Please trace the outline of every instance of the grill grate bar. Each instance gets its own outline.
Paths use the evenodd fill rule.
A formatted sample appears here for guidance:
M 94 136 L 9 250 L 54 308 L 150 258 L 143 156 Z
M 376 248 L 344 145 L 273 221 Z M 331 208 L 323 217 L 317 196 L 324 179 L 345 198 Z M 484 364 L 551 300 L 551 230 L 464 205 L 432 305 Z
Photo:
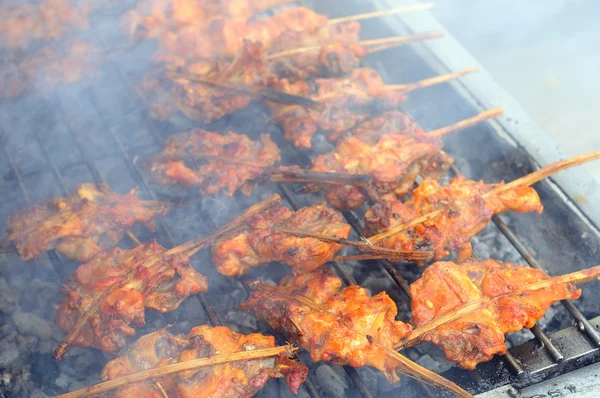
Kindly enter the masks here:
M 14 160 L 4 141 L 6 138 L 5 132 L 1 131 L 0 130 L 0 134 L 2 134 L 3 148 L 12 170 L 17 180 L 19 187 L 21 193 L 28 204 L 32 204 L 31 198 L 26 187 L 25 186 L 20 169 Z M 68 278 L 62 262 L 58 256 L 55 250 L 51 250 L 46 252 L 49 259 L 55 271 L 63 283 L 67 281 Z
M 518 238 L 514 232 L 508 227 L 506 223 L 496 216 L 492 219 L 494 223 L 507 238 L 528 264 L 532 267 L 543 271 L 543 268 L 539 262 L 534 258 L 532 254 Z M 596 346 L 600 346 L 600 335 L 580 311 L 574 306 L 572 302 L 566 300 L 562 300 L 561 303 L 574 318 L 577 321 L 579 329 L 586 334 L 586 335 Z

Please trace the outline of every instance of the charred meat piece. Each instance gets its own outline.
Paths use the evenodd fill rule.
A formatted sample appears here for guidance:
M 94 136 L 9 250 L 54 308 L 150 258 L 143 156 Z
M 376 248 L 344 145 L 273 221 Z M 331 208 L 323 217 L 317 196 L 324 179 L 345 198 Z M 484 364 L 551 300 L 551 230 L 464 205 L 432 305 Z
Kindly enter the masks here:
M 33 41 L 46 41 L 57 39 L 72 29 L 87 29 L 87 16 L 88 10 L 87 6 L 82 7 L 74 1 L 66 0 L 43 0 L 38 4 L 23 3 L 10 5 L 6 4 L 0 5 L 0 44 L 4 47 L 10 49 L 26 48 Z
M 463 175 L 457 175 L 446 185 L 440 185 L 436 180 L 426 179 L 413 190 L 411 197 L 403 203 L 391 195 L 385 197 L 365 213 L 366 228 L 362 235 L 369 236 L 382 232 L 398 225 L 407 223 L 419 217 L 438 210 L 443 212 L 434 219 L 400 232 L 382 241 L 380 245 L 387 248 L 398 250 L 434 250 L 436 260 L 442 259 L 452 251 L 458 251 L 459 262 L 471 257 L 471 248 L 470 239 L 481 231 L 489 222 L 492 216 L 506 211 L 542 213 L 543 207 L 537 193 L 532 187 L 517 187 L 489 195 L 485 194 L 504 184 L 486 184 L 481 181 L 467 180 Z
M 253 141 L 244 135 L 239 135 L 232 132 L 223 135 L 199 129 L 193 131 L 172 136 L 167 141 L 163 150 L 158 154 L 150 158 L 147 167 L 153 176 L 153 180 L 161 184 L 179 184 L 185 186 L 198 186 L 201 193 L 207 195 L 214 194 L 224 189 L 230 197 L 239 189 L 249 196 L 253 188 L 252 180 L 261 176 L 280 159 L 280 153 L 278 148 L 271 140 L 268 135 L 261 135 L 260 141 Z
M 157 216 L 166 214 L 166 208 L 161 202 L 140 200 L 134 190 L 125 195 L 110 191 L 107 185 L 87 183 L 76 187 L 70 196 L 48 199 L 29 208 L 13 212 L 6 222 L 7 235 L 2 241 L 2 246 L 13 246 L 23 260 L 31 260 L 36 258 L 44 251 L 55 249 L 71 259 L 87 261 L 100 251 L 116 246 L 128 229 L 138 222 L 146 224 L 149 228 L 153 228 L 153 221 Z
M 338 365 L 349 365 L 355 367 L 372 366 L 385 373 L 391 381 L 398 381 L 395 371 L 397 364 L 389 358 L 382 346 L 392 348 L 410 333 L 411 326 L 396 320 L 397 307 L 384 291 L 371 298 L 366 290 L 358 286 L 352 286 L 339 290 L 342 284 L 341 280 L 328 268 L 321 268 L 310 273 L 293 278 L 286 278 L 276 287 L 259 282 L 252 284 L 254 290 L 248 301 L 241 304 L 242 308 L 255 311 L 258 316 L 280 331 L 309 352 L 313 361 L 325 361 Z M 374 341 L 381 345 L 370 344 Z
M 390 112 L 362 123 L 354 130 L 352 136 L 342 138 L 337 144 L 334 151 L 317 157 L 313 163 L 312 171 L 370 175 L 373 180 L 373 187 L 377 195 L 392 193 L 404 197 L 412 188 L 418 175 L 441 178 L 452 164 L 454 160 L 442 150 L 443 142 L 439 137 L 430 137 L 405 114 L 398 112 Z M 347 185 L 325 185 L 320 187 L 312 185 L 312 189 L 324 189 L 327 201 L 333 206 L 342 210 L 358 208 L 368 199 L 358 187 Z
M 71 331 L 83 313 L 87 312 L 97 300 L 101 300 L 99 309 L 79 331 L 72 343 L 74 346 L 96 348 L 111 354 L 117 353 L 135 333 L 134 327 L 145 326 L 145 309 L 149 308 L 161 312 L 169 312 L 175 310 L 183 300 L 191 295 L 206 291 L 208 286 L 206 277 L 194 270 L 185 256 L 164 256 L 165 248 L 154 241 L 130 250 L 116 248 L 108 252 L 102 252 L 77 268 L 69 283 L 63 286 L 62 290 L 66 296 L 56 309 L 56 323 L 65 334 Z M 146 266 L 151 261 L 158 258 L 154 265 Z
M 309 109 L 298 106 L 272 105 L 273 113 L 272 119 L 283 127 L 286 140 L 292 141 L 296 147 L 310 148 L 312 138 L 318 130 L 323 131 L 331 142 L 337 141 L 344 133 L 377 114 L 395 109 L 407 97 L 400 91 L 387 89 L 381 77 L 375 70 L 367 68 L 355 69 L 347 78 L 315 79 L 315 88 L 311 94 L 305 95 L 323 104 L 319 110 Z
M 315 238 L 298 237 L 282 232 L 278 232 L 278 228 L 319 234 L 339 238 L 347 238 L 351 227 L 343 221 L 342 215 L 321 202 L 316 202 L 312 206 L 299 209 L 296 213 L 285 206 L 277 205 L 256 216 L 249 218 L 239 233 L 217 243 L 213 247 L 213 263 L 219 272 L 228 276 L 241 276 L 253 267 L 257 267 L 265 263 L 276 261 L 284 263 L 292 267 L 294 273 L 298 274 L 310 271 L 331 260 L 337 251 L 341 249 L 341 244 L 324 242 Z
M 131 384 L 114 391 L 107 396 L 114 398 L 121 397 L 163 397 L 165 392 L 170 397 L 215 397 L 225 397 L 232 398 L 253 396 L 272 378 L 285 378 L 292 393 L 297 394 L 299 387 L 306 378 L 309 369 L 284 355 L 276 357 L 233 362 L 187 371 L 153 380 Z M 129 348 L 125 354 L 109 362 L 104 368 L 100 378 L 104 381 L 171 364 L 212 356 L 275 347 L 274 337 L 254 333 L 247 335 L 236 333 L 225 327 L 198 326 L 192 329 L 187 336 L 170 334 L 165 329 L 143 336 Z
M 480 299 L 489 299 L 480 308 L 426 333 L 421 339 L 442 347 L 448 359 L 467 369 L 474 369 L 478 363 L 490 360 L 495 355 L 503 355 L 507 350 L 504 334 L 518 331 L 524 328 L 531 328 L 552 304 L 563 299 L 571 300 L 579 298 L 581 291 L 568 283 L 554 283 L 543 289 L 519 291 L 522 287 L 539 281 L 552 280 L 549 276 L 537 269 L 491 260 L 480 262 L 470 261 L 459 265 L 449 262 L 438 262 L 427 268 L 420 279 L 413 283 L 410 288 L 411 296 L 412 322 L 417 328 L 472 301 Z

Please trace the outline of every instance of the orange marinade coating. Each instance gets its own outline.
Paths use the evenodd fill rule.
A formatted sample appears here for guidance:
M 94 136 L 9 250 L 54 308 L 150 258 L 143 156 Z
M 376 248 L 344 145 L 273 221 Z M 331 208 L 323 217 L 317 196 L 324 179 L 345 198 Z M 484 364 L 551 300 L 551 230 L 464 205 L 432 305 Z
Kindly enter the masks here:
M 410 286 L 412 315 L 412 323 L 417 328 L 438 317 L 477 299 L 490 298 L 482 308 L 443 325 L 423 336 L 422 340 L 431 342 L 443 348 L 448 359 L 467 369 L 474 369 L 478 363 L 488 361 L 495 355 L 503 355 L 507 350 L 504 334 L 518 331 L 524 328 L 532 328 L 552 304 L 563 299 L 571 300 L 579 298 L 581 291 L 570 284 L 558 283 L 546 288 L 522 292 L 513 296 L 506 296 L 521 287 L 539 281 L 552 279 L 543 272 L 533 268 L 495 261 L 490 259 L 482 262 L 470 261 L 460 265 L 450 262 L 439 262 L 432 265 L 425 270 L 421 278 Z
M 392 348 L 411 332 L 411 326 L 395 319 L 398 308 L 384 291 L 371 297 L 363 287 L 351 286 L 339 290 L 343 282 L 330 270 L 323 267 L 308 274 L 283 279 L 276 289 L 260 288 L 257 284 L 255 291 L 251 293 L 249 300 L 241 305 L 242 308 L 255 311 L 257 316 L 265 320 L 273 327 L 285 333 L 287 337 L 308 351 L 315 362 L 322 360 L 338 365 L 349 365 L 354 367 L 373 366 L 381 371 L 393 382 L 398 380 L 395 370 L 397 363 L 389 358 L 384 349 L 373 342 Z
M 171 397 L 189 398 L 194 397 L 219 398 L 251 397 L 264 387 L 267 381 L 272 378 L 285 378 L 292 393 L 297 394 L 299 387 L 307 377 L 308 369 L 303 365 L 290 359 L 285 354 L 275 357 L 233 362 L 187 371 L 153 380 L 129 384 L 108 394 L 109 398 L 141 397 L 164 398 L 157 384 Z M 198 326 L 192 329 L 188 335 L 172 335 L 164 329 L 144 336 L 130 346 L 125 354 L 107 363 L 101 374 L 101 380 L 106 381 L 154 368 L 185 361 L 213 356 L 274 347 L 275 343 L 274 337 L 255 333 L 247 335 L 236 333 L 225 327 Z
M 315 79 L 316 90 L 309 97 L 323 104 L 319 110 L 290 105 L 271 105 L 274 115 L 272 119 L 283 126 L 285 138 L 293 142 L 296 147 L 311 148 L 311 140 L 318 128 L 326 133 L 329 141 L 334 142 L 345 133 L 371 117 L 373 113 L 392 109 L 405 100 L 405 96 L 400 90 L 387 90 L 381 77 L 374 69 L 366 68 L 354 69 L 348 77 L 340 78 Z
M 313 163 L 312 171 L 370 175 L 373 180 L 373 187 L 378 195 L 393 193 L 399 196 L 404 196 L 411 190 L 418 175 L 440 179 L 453 163 L 453 159 L 442 150 L 444 142 L 438 137 L 430 137 L 405 114 L 398 112 L 390 112 L 364 122 L 354 129 L 352 136 L 342 138 L 337 144 L 334 151 L 318 156 Z M 348 210 L 360 207 L 367 199 L 362 190 L 350 185 L 324 185 L 325 197 L 331 205 L 341 210 Z
M 344 222 L 341 214 L 330 208 L 324 202 L 316 202 L 309 207 L 301 208 L 295 212 L 284 206 L 280 205 L 274 206 L 260 214 L 249 218 L 242 227 L 244 231 L 217 243 L 213 247 L 213 263 L 221 274 L 229 276 L 241 276 L 251 269 L 265 263 L 276 261 L 284 263 L 292 267 L 292 271 L 296 274 L 309 272 L 331 260 L 342 245 L 335 243 L 325 242 L 315 238 L 298 237 L 273 230 L 279 228 L 319 234 L 339 238 L 348 238 L 351 226 Z
M 385 197 L 365 213 L 366 226 L 363 235 L 369 236 L 385 231 L 397 225 L 404 224 L 419 217 L 442 208 L 442 213 L 434 219 L 398 233 L 382 241 L 380 245 L 389 249 L 414 251 L 419 250 L 434 250 L 436 260 L 442 259 L 453 251 L 458 251 L 459 262 L 472 256 L 470 239 L 484 229 L 493 215 L 508 211 L 542 213 L 543 207 L 537 193 L 532 187 L 517 187 L 484 197 L 486 192 L 494 190 L 505 183 L 486 184 L 481 181 L 467 180 L 465 176 L 459 174 L 446 185 L 440 185 L 436 180 L 426 179 L 413 191 L 411 197 L 403 203 L 391 195 Z
M 159 259 L 167 250 L 154 241 L 129 250 L 116 248 L 108 252 L 102 252 L 77 268 L 69 283 L 61 288 L 66 296 L 56 309 L 56 323 L 63 332 L 68 333 L 82 316 L 101 295 L 113 289 L 102 301 L 98 311 L 90 317 L 72 344 L 76 346 L 96 348 L 112 354 L 117 353 L 135 333 L 134 327 L 145 326 L 145 309 L 149 308 L 163 313 L 175 310 L 183 300 L 191 295 L 206 291 L 208 284 L 206 277 L 194 270 L 185 256 L 169 256 Z M 160 260 L 154 265 L 149 264 L 156 258 Z M 114 289 L 120 283 L 125 284 Z M 127 281 L 132 274 L 132 279 Z
M 134 190 L 126 195 L 113 192 L 104 184 L 85 183 L 76 187 L 71 195 L 45 200 L 31 207 L 13 212 L 5 223 L 8 235 L 3 241 L 4 244 L 14 246 L 23 260 L 31 260 L 36 258 L 44 251 L 55 249 L 69 258 L 85 262 L 102 250 L 115 247 L 127 230 L 139 221 L 153 229 L 153 221 L 157 216 L 166 214 L 166 208 L 161 202 L 140 200 Z
M 152 175 L 153 180 L 161 184 L 179 184 L 185 186 L 197 186 L 201 193 L 207 195 L 215 194 L 224 189 L 229 196 L 240 190 L 247 195 L 251 193 L 254 185 L 251 180 L 258 178 L 280 160 L 280 153 L 279 149 L 266 134 L 261 135 L 259 141 L 252 141 L 246 136 L 229 132 L 224 135 L 198 129 L 193 131 L 172 136 L 167 141 L 163 150 L 151 158 L 147 166 Z M 199 155 L 208 155 L 214 158 L 203 157 Z

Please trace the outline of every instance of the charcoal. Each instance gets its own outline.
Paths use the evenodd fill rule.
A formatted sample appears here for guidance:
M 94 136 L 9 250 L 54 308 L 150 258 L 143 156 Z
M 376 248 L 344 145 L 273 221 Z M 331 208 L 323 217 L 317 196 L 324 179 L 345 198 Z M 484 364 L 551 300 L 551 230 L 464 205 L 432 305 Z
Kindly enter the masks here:
M 42 340 L 47 340 L 52 336 L 52 331 L 47 321 L 35 314 L 18 311 L 13 314 L 12 319 L 20 333 L 26 335 L 35 336 Z
M 346 376 L 342 368 L 338 367 L 334 367 L 326 364 L 322 364 L 317 367 L 315 374 L 320 387 L 324 390 L 328 397 L 337 397 L 341 398 L 346 396 L 346 391 L 349 387 L 348 381 L 346 380 Z
M 10 313 L 14 309 L 14 305 L 15 299 L 11 290 L 7 284 L 4 278 L 0 278 L 0 313 Z

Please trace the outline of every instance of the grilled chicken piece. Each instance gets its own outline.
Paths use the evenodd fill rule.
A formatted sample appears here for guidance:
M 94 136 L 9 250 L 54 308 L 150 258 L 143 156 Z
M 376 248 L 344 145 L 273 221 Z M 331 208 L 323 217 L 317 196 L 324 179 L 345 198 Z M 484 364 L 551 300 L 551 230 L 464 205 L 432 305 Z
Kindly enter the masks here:
M 276 357 L 233 362 L 187 371 L 153 380 L 131 384 L 114 391 L 107 396 L 114 398 L 121 397 L 164 397 L 162 390 L 170 397 L 194 397 L 221 398 L 250 397 L 257 393 L 270 378 L 285 378 L 292 393 L 297 394 L 299 387 L 307 377 L 308 369 L 303 365 L 290 359 L 285 355 Z M 104 381 L 171 364 L 206 357 L 274 347 L 274 337 L 257 334 L 242 335 L 222 326 L 213 327 L 199 326 L 192 329 L 187 336 L 170 334 L 165 329 L 143 336 L 129 348 L 125 354 L 109 362 L 104 368 L 100 378 Z
M 170 30 L 176 30 L 188 26 L 205 27 L 219 19 L 246 21 L 257 14 L 278 6 L 289 3 L 293 0 L 213 0 L 209 1 L 203 0 L 144 0 L 139 2 L 136 8 L 125 13 L 121 21 L 122 30 L 132 38 L 140 37 L 147 38 L 157 38 Z
M 265 263 L 276 261 L 284 263 L 292 267 L 295 274 L 305 273 L 319 267 L 332 259 L 336 252 L 342 248 L 340 244 L 324 242 L 315 238 L 303 238 L 277 231 L 277 229 L 285 229 L 319 234 L 339 238 L 347 238 L 351 227 L 343 221 L 342 215 L 320 202 L 316 202 L 312 206 L 299 209 L 296 213 L 285 206 L 277 205 L 256 216 L 249 218 L 242 227 L 242 232 L 216 243 L 213 247 L 213 263 L 221 274 L 229 276 L 241 276 L 253 267 L 257 267 Z
M 392 193 L 404 197 L 412 188 L 416 179 L 419 175 L 438 179 L 445 175 L 454 160 L 442 150 L 444 144 L 440 138 L 429 136 L 406 115 L 399 112 L 391 112 L 364 122 L 354 129 L 352 136 L 341 138 L 334 151 L 317 157 L 313 163 L 312 171 L 370 175 L 373 180 L 373 187 L 377 195 Z M 357 209 L 368 199 L 359 188 L 349 185 L 314 185 L 308 190 L 323 189 L 328 203 L 341 210 Z
M 195 271 L 185 256 L 164 256 L 166 249 L 154 241 L 130 250 L 116 248 L 108 252 L 102 252 L 77 268 L 69 283 L 63 286 L 62 290 L 66 296 L 56 309 L 56 323 L 63 332 L 68 333 L 75 325 L 83 313 L 87 312 L 95 301 L 106 295 L 101 301 L 99 310 L 89 318 L 88 323 L 80 330 L 72 344 L 76 346 L 96 348 L 111 354 L 117 353 L 135 333 L 134 327 L 145 326 L 145 307 L 164 313 L 175 310 L 185 298 L 191 295 L 206 291 L 208 286 L 207 279 L 201 274 Z M 158 257 L 159 261 L 153 265 L 147 264 Z
M 242 308 L 255 311 L 258 316 L 280 331 L 309 352 L 313 361 L 323 360 L 338 365 L 349 365 L 355 367 L 372 366 L 383 372 L 393 382 L 398 380 L 395 373 L 396 361 L 390 360 L 383 347 L 370 343 L 374 341 L 391 349 L 410 333 L 412 326 L 396 320 L 397 307 L 384 291 L 371 298 L 366 290 L 358 286 L 352 286 L 339 290 L 343 282 L 329 269 L 322 268 L 294 278 L 287 277 L 276 287 L 259 282 L 253 284 L 253 290 L 248 301 L 241 304 Z
M 0 4 L 0 44 L 4 47 L 10 49 L 26 48 L 32 41 L 57 39 L 71 29 L 87 29 L 87 16 L 88 10 L 87 6 L 82 7 L 74 1 L 64 0 L 43 0 L 38 4 L 23 3 L 19 4 Z
M 399 90 L 387 90 L 381 77 L 375 70 L 367 68 L 355 69 L 347 78 L 338 78 L 316 79 L 315 83 L 316 89 L 309 95 L 311 99 L 318 101 L 322 104 L 320 110 L 308 109 L 304 107 L 273 104 L 273 120 L 282 125 L 286 139 L 292 141 L 296 147 L 310 148 L 312 138 L 319 129 L 326 133 L 329 141 L 335 142 L 345 133 L 371 117 L 375 113 L 392 110 L 407 97 Z
M 167 141 L 163 150 L 158 154 L 150 158 L 147 167 L 152 174 L 153 180 L 161 184 L 179 184 L 184 186 L 197 185 L 201 193 L 205 195 L 215 194 L 224 188 L 230 197 L 238 190 L 248 195 L 252 192 L 253 187 L 252 180 L 262 175 L 280 159 L 279 149 L 271 140 L 268 135 L 261 135 L 260 141 L 253 141 L 244 135 L 239 135 L 232 132 L 223 135 L 198 129 L 193 131 L 172 136 Z
M 438 262 L 427 268 L 420 279 L 413 283 L 410 288 L 411 296 L 412 322 L 417 328 L 472 301 L 483 298 L 491 300 L 479 309 L 461 317 L 456 320 L 442 325 L 424 335 L 421 340 L 431 342 L 443 348 L 446 358 L 467 369 L 474 369 L 478 363 L 490 360 L 495 355 L 503 355 L 507 350 L 504 334 L 518 331 L 524 328 L 532 328 L 552 304 L 563 299 L 571 300 L 579 298 L 581 291 L 566 283 L 557 283 L 547 288 L 536 290 L 526 290 L 515 295 L 509 295 L 526 285 L 539 281 L 550 280 L 549 276 L 537 269 L 491 260 L 480 262 L 470 261 L 459 265 L 449 262 Z
M 134 189 L 127 196 L 113 192 L 104 184 L 85 183 L 76 187 L 70 196 L 48 199 L 29 208 L 13 212 L 6 223 L 8 235 L 2 241 L 0 246 L 13 246 L 23 260 L 31 260 L 36 258 L 44 251 L 55 249 L 70 258 L 80 261 L 87 261 L 102 250 L 114 247 L 130 227 L 139 222 L 146 224 L 149 228 L 153 228 L 153 221 L 157 216 L 166 214 L 166 209 L 162 202 L 139 200 Z
M 413 191 L 411 197 L 403 203 L 391 195 L 384 197 L 364 214 L 366 225 L 363 235 L 368 236 L 382 232 L 398 225 L 407 223 L 419 217 L 437 210 L 444 210 L 436 218 L 389 237 L 381 242 L 381 246 L 396 250 L 434 250 L 436 260 L 442 259 L 452 251 L 458 251 L 458 262 L 470 258 L 472 253 L 470 239 L 484 229 L 493 215 L 508 211 L 542 213 L 543 207 L 537 193 L 532 187 L 517 187 L 491 195 L 485 194 L 505 184 L 486 184 L 481 181 L 467 180 L 463 175 L 457 175 L 446 185 L 440 185 L 436 180 L 426 179 Z
M 100 61 L 98 50 L 93 46 L 81 40 L 76 40 L 66 44 L 61 44 L 58 48 L 44 47 L 38 50 L 33 54 L 13 63 L 8 63 L 0 69 L 0 98 L 12 98 L 37 91 L 51 91 L 62 85 L 73 83 L 95 74 Z

